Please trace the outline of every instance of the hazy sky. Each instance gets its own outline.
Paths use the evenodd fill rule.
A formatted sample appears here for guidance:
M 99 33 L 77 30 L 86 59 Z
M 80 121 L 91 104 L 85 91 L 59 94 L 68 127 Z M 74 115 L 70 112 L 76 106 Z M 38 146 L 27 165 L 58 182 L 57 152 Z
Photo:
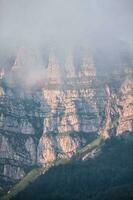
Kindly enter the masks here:
M 55 43 L 59 45 L 64 46 L 68 44 L 77 44 L 88 43 L 88 40 L 90 40 L 92 44 L 103 43 L 114 38 L 118 39 L 131 40 L 133 33 L 133 0 L 0 0 L 0 40 L 1 46 L 6 45 L 15 45 L 19 43 L 30 42 L 36 44 L 41 43 Z
M 75 46 L 86 46 L 90 48 L 96 58 L 94 58 L 96 62 L 96 66 L 103 71 L 103 69 L 112 70 L 112 65 L 115 69 L 115 65 L 119 60 L 119 52 L 121 49 L 120 41 L 124 41 L 126 44 L 133 40 L 133 0 L 0 0 L 0 68 L 8 66 L 8 63 L 13 64 L 11 58 L 15 58 L 18 52 L 18 48 L 26 45 L 35 47 L 36 50 L 40 50 L 40 47 L 47 47 L 47 45 L 53 47 L 58 47 L 62 52 L 68 48 Z M 28 83 L 32 84 L 44 77 L 38 66 L 36 67 L 37 71 L 24 74 L 25 81 L 28 80 Z M 28 69 L 32 67 L 34 66 L 28 66 Z

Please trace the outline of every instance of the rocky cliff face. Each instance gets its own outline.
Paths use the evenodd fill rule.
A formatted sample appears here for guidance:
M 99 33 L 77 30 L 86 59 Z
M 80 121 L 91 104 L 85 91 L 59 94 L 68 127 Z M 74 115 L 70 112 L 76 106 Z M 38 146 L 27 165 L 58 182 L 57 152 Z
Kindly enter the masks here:
M 14 90 L 5 86 L 4 85 L 0 97 L 0 167 L 1 165 L 0 171 L 1 175 L 4 180 L 12 181 L 13 180 L 19 179 L 23 177 L 26 171 L 25 170 L 29 167 L 36 164 L 37 158 L 37 138 L 40 137 L 39 135 L 42 128 L 42 119 L 37 109 L 40 107 L 35 105 L 39 101 L 37 96 L 33 96 L 30 94 L 26 94 L 21 91 L 21 94 Z
M 117 89 L 117 83 L 115 83 L 113 87 L 111 84 L 109 89 L 109 87 L 106 87 L 107 101 L 105 111 L 105 115 L 106 117 L 104 126 L 101 128 L 100 132 L 103 137 L 106 138 L 110 136 L 110 134 L 115 132 L 116 135 L 119 135 L 128 132 L 132 132 L 133 130 L 133 81 L 131 77 L 127 77 L 121 83 Z
M 97 77 L 93 62 L 91 57 L 84 57 L 80 67 L 79 74 L 75 74 L 73 57 L 69 55 L 69 59 L 66 59 L 65 68 L 65 74 L 66 72 L 65 82 L 62 82 L 60 67 L 58 62 L 53 54 L 50 54 L 48 61 L 48 65 L 43 69 L 46 75 L 44 80 L 40 86 L 32 88 L 26 88 L 22 85 L 15 82 L 12 86 L 2 76 L 1 80 L 0 95 L 0 173 L 2 181 L 10 181 L 12 182 L 22 178 L 30 168 L 36 165 L 46 165 L 60 158 L 70 158 L 74 153 L 99 135 L 105 139 L 109 137 L 112 133 L 117 135 L 133 131 L 133 80 L 125 75 L 124 79 L 106 80 L 104 81 Z M 20 57 L 18 56 L 13 67 L 13 69 L 10 73 L 14 73 L 17 67 L 17 74 L 22 67 L 23 66 L 28 66 L 29 60 L 34 65 L 38 63 L 36 59 L 32 59 L 33 53 L 22 65 L 22 53 Z M 67 69 L 66 68 L 69 64 L 72 66 L 72 75 L 68 66 Z

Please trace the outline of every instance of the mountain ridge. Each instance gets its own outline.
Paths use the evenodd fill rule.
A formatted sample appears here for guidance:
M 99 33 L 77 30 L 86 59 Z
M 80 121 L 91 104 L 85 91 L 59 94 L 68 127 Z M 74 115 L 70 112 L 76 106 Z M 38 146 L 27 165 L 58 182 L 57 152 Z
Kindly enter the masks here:
M 4 74 L 1 70 L 0 89 L 0 148 L 1 152 L 0 156 L 1 160 L 0 167 L 1 165 L 0 171 L 2 182 L 9 183 L 12 185 L 24 177 L 31 168 L 37 165 L 41 165 L 45 167 L 49 162 L 51 163 L 61 159 L 69 159 L 90 142 L 97 138 L 99 135 L 105 140 L 113 135 L 119 135 L 128 132 L 132 132 L 133 128 L 132 124 L 133 114 L 132 104 L 133 98 L 132 94 L 133 88 L 132 73 L 127 73 L 123 72 L 121 77 L 118 75 L 110 76 L 104 79 L 99 77 L 95 68 L 93 58 L 87 54 L 87 57 L 83 56 L 83 62 L 81 62 L 78 70 L 78 74 L 73 73 L 73 77 L 71 76 L 71 71 L 67 72 L 66 76 L 63 75 L 64 72 L 57 70 L 59 67 L 56 60 L 56 57 L 50 54 L 48 57 L 47 67 L 44 69 L 37 68 L 32 75 L 28 77 L 30 73 L 27 68 L 30 64 L 34 68 L 39 64 L 38 61 L 39 55 L 30 50 L 28 54 L 25 55 L 26 51 L 24 49 L 24 56 L 19 53 L 18 54 L 13 65 L 9 71 Z M 73 55 L 70 55 L 67 64 L 75 67 L 73 60 L 72 62 Z M 24 69 L 27 74 L 22 73 Z M 37 79 L 35 75 L 38 70 Z M 58 74 L 62 72 L 62 77 Z M 40 79 L 38 83 L 38 76 Z M 19 64 L 20 66 L 14 67 Z M 42 70 L 43 72 L 40 77 Z

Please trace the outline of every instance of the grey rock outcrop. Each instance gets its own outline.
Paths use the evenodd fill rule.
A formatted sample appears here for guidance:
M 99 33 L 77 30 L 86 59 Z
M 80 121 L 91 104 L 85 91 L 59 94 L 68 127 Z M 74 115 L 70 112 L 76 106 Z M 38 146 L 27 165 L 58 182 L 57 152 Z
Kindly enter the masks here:
M 67 65 L 72 65 L 75 78 L 71 79 L 70 69 L 67 70 L 67 76 L 68 80 L 64 88 L 61 79 L 60 67 L 56 60 L 55 56 L 50 54 L 48 61 L 48 66 L 44 69 L 47 75 L 47 84 L 43 83 L 37 87 L 33 88 L 25 88 L 18 84 L 11 85 L 7 82 L 3 80 L 1 81 L 0 92 L 0 174 L 3 181 L 15 181 L 22 178 L 27 172 L 32 167 L 36 165 L 46 165 L 60 158 L 69 158 L 92 139 L 97 137 L 99 135 L 105 139 L 109 137 L 113 134 L 119 135 L 124 133 L 133 131 L 133 82 L 131 78 L 124 78 L 117 86 L 117 81 L 115 84 L 108 81 L 100 85 L 101 80 L 97 77 L 92 58 L 87 57 L 83 59 L 82 65 L 80 69 L 80 76 L 74 73 L 74 67 L 71 56 Z M 19 57 L 15 62 L 18 67 Z M 56 84 L 62 86 L 55 88 Z M 30 60 L 31 63 L 35 63 L 35 61 Z M 11 73 L 14 73 L 15 67 Z M 17 68 L 17 73 L 19 73 L 19 69 Z M 20 59 L 22 66 L 22 61 L 23 59 Z M 47 87 L 50 83 L 51 87 Z M 21 53 L 21 58 L 23 58 Z

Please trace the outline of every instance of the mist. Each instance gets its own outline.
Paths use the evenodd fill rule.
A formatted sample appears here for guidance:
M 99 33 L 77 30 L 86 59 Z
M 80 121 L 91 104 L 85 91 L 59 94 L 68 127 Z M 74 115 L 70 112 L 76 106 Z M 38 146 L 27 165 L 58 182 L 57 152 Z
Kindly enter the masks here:
M 104 40 L 114 38 L 118 39 L 131 40 L 133 32 L 133 16 L 132 12 L 133 8 L 133 4 L 132 0 L 122 0 L 118 1 L 114 0 L 67 0 L 37 0 L 30 0 L 28 1 L 24 0 L 20 1 L 16 0 L 0 0 L 0 41 L 6 45 L 9 41 L 13 45 L 20 44 L 26 42 L 30 42 L 36 44 L 55 43 L 55 45 L 61 45 L 63 48 L 67 44 L 71 45 L 76 44 L 80 44 L 88 42 L 89 40 L 95 43 L 101 40 L 101 44 Z
M 104 67 L 109 67 L 110 58 L 113 51 L 115 56 L 119 58 L 119 52 L 121 52 L 123 47 L 128 49 L 130 43 L 132 45 L 133 37 L 133 1 L 131 0 L 60 0 L 20 0 L 22 1 L 14 0 L 0 0 L 0 59 L 1 67 L 5 66 L 8 58 L 17 54 L 18 50 L 21 46 L 29 46 L 37 49 L 50 48 L 55 48 L 62 52 L 72 48 L 86 47 L 90 49 L 97 58 L 97 66 L 103 65 L 99 62 L 104 62 Z M 116 63 L 116 58 L 114 60 Z

